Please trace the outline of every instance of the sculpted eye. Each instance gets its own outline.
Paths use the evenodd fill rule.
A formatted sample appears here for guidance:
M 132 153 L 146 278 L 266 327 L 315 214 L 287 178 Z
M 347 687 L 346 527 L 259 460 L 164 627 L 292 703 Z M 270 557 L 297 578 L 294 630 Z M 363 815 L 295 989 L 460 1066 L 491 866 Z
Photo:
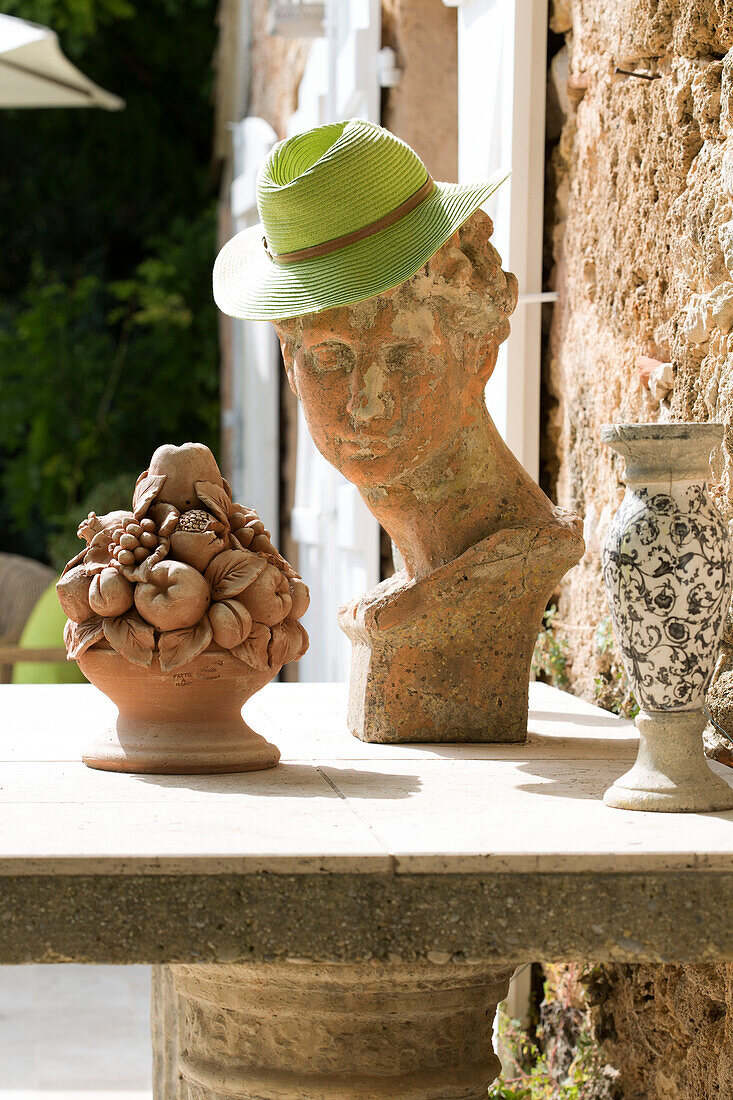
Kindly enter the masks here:
M 347 373 L 354 369 L 354 353 L 348 345 L 334 342 L 319 345 L 312 349 L 309 356 L 313 367 L 316 371 L 325 372 L 343 371 Z
M 408 343 L 391 346 L 388 350 L 386 357 L 386 364 L 389 371 L 400 371 L 404 373 L 412 373 L 420 367 L 420 362 L 419 347 L 415 344 Z

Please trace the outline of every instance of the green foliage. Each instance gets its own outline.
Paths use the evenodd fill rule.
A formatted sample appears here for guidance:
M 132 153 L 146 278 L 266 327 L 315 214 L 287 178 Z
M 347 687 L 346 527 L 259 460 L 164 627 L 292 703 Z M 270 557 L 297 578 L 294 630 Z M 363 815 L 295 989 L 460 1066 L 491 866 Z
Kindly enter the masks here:
M 78 46 L 96 33 L 99 27 L 113 20 L 134 18 L 135 6 L 128 0 L 5 0 L 3 7 L 4 13 L 48 26 L 64 37 L 67 47 L 70 40 Z
M 596 702 L 605 709 L 626 718 L 634 718 L 639 712 L 639 707 L 632 693 L 630 683 L 622 662 L 617 652 L 610 615 L 606 615 L 599 622 L 595 635 L 596 660 L 598 673 L 594 678 L 594 687 Z
M 497 1080 L 488 1092 L 488 1100 L 594 1100 L 607 1094 L 603 1060 L 598 1046 L 585 1029 L 581 1029 L 570 1065 L 562 1071 L 561 1080 L 553 1070 L 551 1049 L 544 1052 L 522 1027 L 520 1022 L 507 1016 L 499 1009 L 499 1034 L 505 1060 L 512 1067 Z
M 594 687 L 595 701 L 603 708 L 626 718 L 635 718 L 639 710 L 616 645 L 610 615 L 605 615 L 599 622 L 594 634 L 592 660 L 595 666 Z M 558 608 L 553 604 L 545 613 L 532 658 L 532 670 L 536 678 L 564 690 L 571 690 L 570 669 L 572 657 L 565 630 L 586 630 L 583 626 L 570 627 L 557 621 Z
M 488 1096 L 489 1100 L 532 1100 L 531 1090 L 522 1088 L 518 1090 L 496 1081 L 493 1086 L 489 1089 Z
M 532 670 L 536 678 L 564 690 L 570 687 L 568 668 L 570 657 L 568 643 L 562 634 L 558 635 L 553 625 L 558 612 L 557 606 L 553 605 L 543 615 L 543 625 L 538 637 L 532 660 Z
M 215 177 L 211 167 L 211 63 L 216 31 L 216 0 L 6 0 L 5 12 L 48 25 L 59 32 L 63 49 L 87 75 L 126 100 L 126 110 L 114 113 L 89 109 L 6 111 L 0 114 L 3 146 L 13 150 L 12 169 L 0 175 L 0 223 L 4 235 L 0 272 L 0 548 L 59 562 L 91 500 L 99 512 L 97 492 L 109 499 L 109 508 L 129 504 L 129 495 L 116 499 L 161 441 L 195 438 L 215 447 L 218 428 L 218 362 L 215 313 L 210 280 L 215 248 Z
M 176 223 L 157 255 L 140 263 L 130 279 L 106 285 L 94 274 L 66 285 L 38 268 L 18 305 L 0 321 L 0 382 L 4 412 L 0 428 L 2 507 L 6 526 L 50 553 L 62 534 L 74 532 L 81 516 L 80 499 L 96 486 L 126 472 L 132 483 L 160 441 L 195 438 L 215 446 L 218 416 L 214 311 L 196 308 L 207 290 L 214 244 L 212 211 L 208 211 L 192 224 Z M 130 505 L 128 495 L 114 507 Z

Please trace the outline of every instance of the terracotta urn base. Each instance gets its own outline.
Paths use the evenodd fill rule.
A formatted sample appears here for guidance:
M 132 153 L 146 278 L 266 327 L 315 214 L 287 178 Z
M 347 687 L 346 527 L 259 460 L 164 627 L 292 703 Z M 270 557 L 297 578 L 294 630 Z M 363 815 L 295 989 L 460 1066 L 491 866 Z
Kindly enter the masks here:
M 110 648 L 94 646 L 77 659 L 84 676 L 114 702 L 119 712 L 115 728 L 106 731 L 81 754 L 86 766 L 111 771 L 160 774 L 194 774 L 240 772 L 273 768 L 280 760 L 280 751 L 246 725 L 240 713 L 245 702 L 275 676 L 271 670 L 257 671 L 223 649 L 211 647 L 189 663 L 171 672 L 162 672 L 157 652 L 149 668 L 132 664 Z

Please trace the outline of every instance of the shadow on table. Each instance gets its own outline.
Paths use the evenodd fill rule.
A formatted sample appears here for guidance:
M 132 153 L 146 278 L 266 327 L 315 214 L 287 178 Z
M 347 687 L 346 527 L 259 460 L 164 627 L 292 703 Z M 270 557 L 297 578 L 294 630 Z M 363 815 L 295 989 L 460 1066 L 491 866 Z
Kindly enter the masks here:
M 634 759 L 633 755 L 626 760 L 600 761 L 585 760 L 581 771 L 578 760 L 572 761 L 572 770 L 560 761 L 538 760 L 528 761 L 519 765 L 518 770 L 550 782 L 525 783 L 517 784 L 516 790 L 549 797 L 601 801 L 607 788 L 630 768 Z
M 625 722 L 633 729 L 633 724 L 631 720 L 621 719 L 616 715 L 609 712 L 607 717 L 603 715 L 586 714 L 560 713 L 556 711 L 542 711 L 530 708 L 528 722 L 546 722 L 554 726 L 569 725 L 579 725 L 589 727 L 605 728 L 615 731 L 617 735 Z
M 322 767 L 309 764 L 281 762 L 276 768 L 255 772 L 203 775 L 133 775 L 136 781 L 169 789 L 184 789 L 217 795 L 308 798 L 337 796 L 346 799 L 378 799 L 393 800 L 409 798 L 421 789 L 420 776 L 335 767 L 330 765 Z M 348 793 L 343 790 L 342 784 L 348 786 Z

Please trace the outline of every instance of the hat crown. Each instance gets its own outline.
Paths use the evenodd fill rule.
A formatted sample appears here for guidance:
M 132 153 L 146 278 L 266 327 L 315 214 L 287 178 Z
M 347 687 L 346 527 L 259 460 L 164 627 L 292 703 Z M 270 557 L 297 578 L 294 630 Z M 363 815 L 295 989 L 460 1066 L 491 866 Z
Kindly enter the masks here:
M 388 215 L 419 190 L 429 176 L 425 165 L 411 148 L 382 128 L 361 119 L 325 125 L 275 144 L 260 171 L 257 183 L 257 204 L 269 248 L 275 254 L 285 254 L 325 243 L 362 229 Z

